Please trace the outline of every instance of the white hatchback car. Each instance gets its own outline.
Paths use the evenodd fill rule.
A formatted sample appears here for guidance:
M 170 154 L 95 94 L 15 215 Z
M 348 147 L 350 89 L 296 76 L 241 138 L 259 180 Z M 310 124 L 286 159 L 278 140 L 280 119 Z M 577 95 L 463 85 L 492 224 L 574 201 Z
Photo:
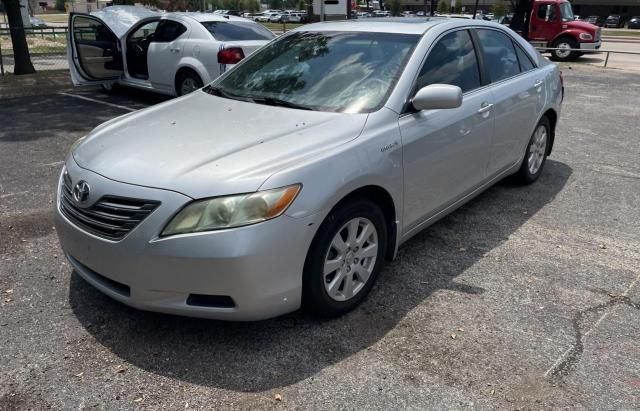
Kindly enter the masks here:
M 70 13 L 69 21 L 68 56 L 72 81 L 76 85 L 100 84 L 108 88 L 115 83 L 172 95 L 186 94 L 210 82 L 245 57 L 275 37 L 273 33 L 261 25 L 250 20 L 238 17 L 199 13 L 160 13 L 134 6 L 114 6 L 89 14 Z

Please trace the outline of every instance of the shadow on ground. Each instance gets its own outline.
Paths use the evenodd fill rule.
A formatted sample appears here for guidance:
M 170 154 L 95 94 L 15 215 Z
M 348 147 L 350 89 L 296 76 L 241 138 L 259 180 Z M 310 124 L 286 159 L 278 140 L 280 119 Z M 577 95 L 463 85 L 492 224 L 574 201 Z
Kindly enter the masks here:
M 401 247 L 398 258 L 384 269 L 370 296 L 361 307 L 347 315 L 334 320 L 318 321 L 298 312 L 271 320 L 254 323 L 230 323 L 177 317 L 138 311 L 111 300 L 90 286 L 74 273 L 71 278 L 69 300 L 74 314 L 99 343 L 127 362 L 150 372 L 206 386 L 239 391 L 261 391 L 296 383 L 377 343 L 411 311 L 438 290 L 447 289 L 467 294 L 472 298 L 480 298 L 485 290 L 464 284 L 458 277 L 487 253 L 497 247 L 555 197 L 564 187 L 572 172 L 568 165 L 548 160 L 544 173 L 536 184 L 523 187 L 504 181 L 415 237 Z

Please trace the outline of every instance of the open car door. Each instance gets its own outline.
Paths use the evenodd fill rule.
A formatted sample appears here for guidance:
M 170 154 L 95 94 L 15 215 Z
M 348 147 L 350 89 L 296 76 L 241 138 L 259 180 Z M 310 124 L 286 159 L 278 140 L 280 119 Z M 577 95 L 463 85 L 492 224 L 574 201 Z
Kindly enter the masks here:
M 69 18 L 68 57 L 71 77 L 74 85 L 103 84 L 109 84 L 119 80 L 124 71 L 121 47 L 118 38 L 108 26 L 99 18 L 87 14 L 71 13 Z

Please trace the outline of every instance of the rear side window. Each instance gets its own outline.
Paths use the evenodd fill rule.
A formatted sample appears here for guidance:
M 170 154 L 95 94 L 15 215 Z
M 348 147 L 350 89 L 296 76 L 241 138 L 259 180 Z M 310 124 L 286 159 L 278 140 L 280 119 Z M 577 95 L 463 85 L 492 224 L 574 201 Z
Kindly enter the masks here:
M 515 76 L 520 73 L 520 69 L 514 46 L 511 39 L 505 34 L 496 30 L 478 29 L 477 32 L 483 51 L 486 64 L 491 82 L 495 82 Z
M 263 26 L 259 24 L 239 22 L 228 22 L 211 21 L 200 23 L 213 35 L 214 39 L 221 41 L 233 41 L 256 40 L 270 40 L 274 38 L 274 34 Z
M 466 30 L 459 30 L 446 35 L 438 41 L 430 52 L 421 70 L 418 78 L 416 91 L 430 84 L 448 84 L 458 86 L 465 92 L 478 88 L 481 86 L 478 63 L 471 38 L 470 33 Z
M 177 22 L 170 20 L 162 20 L 158 23 L 153 40 L 156 42 L 170 42 L 175 40 L 187 30 L 185 26 Z
M 515 45 L 514 45 L 519 63 L 520 65 L 520 70 L 521 72 L 525 72 L 530 70 L 534 70 L 535 66 L 526 52 L 523 51 L 519 46 Z

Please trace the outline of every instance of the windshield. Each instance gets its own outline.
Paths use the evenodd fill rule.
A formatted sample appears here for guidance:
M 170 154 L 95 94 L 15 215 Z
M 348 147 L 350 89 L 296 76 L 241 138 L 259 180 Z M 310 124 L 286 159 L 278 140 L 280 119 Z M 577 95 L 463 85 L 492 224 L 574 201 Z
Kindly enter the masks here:
M 262 40 L 272 40 L 275 36 L 273 33 L 260 24 L 239 22 L 232 22 L 206 21 L 201 23 L 213 36 L 215 40 L 226 41 Z
M 562 20 L 563 21 L 565 22 L 574 20 L 574 15 L 572 10 L 571 3 L 567 2 L 563 2 L 559 4 Z
M 290 107 L 336 112 L 362 113 L 375 111 L 383 105 L 398 79 L 407 60 L 420 37 L 416 35 L 362 32 L 295 32 L 265 46 L 227 74 L 210 85 L 205 91 L 225 97 L 247 100 L 263 104 L 286 105 Z

